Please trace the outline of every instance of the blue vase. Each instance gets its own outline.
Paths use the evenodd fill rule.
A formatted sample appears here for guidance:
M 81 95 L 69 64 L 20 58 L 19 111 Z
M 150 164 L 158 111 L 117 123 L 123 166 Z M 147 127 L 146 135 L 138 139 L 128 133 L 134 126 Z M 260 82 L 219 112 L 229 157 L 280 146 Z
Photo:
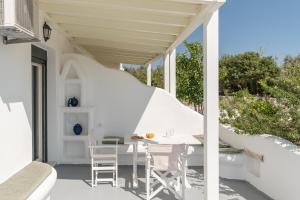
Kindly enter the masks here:
M 77 98 L 76 97 L 72 97 L 71 99 L 70 97 L 67 103 L 67 106 L 70 107 L 74 107 L 78 106 L 79 102 Z
M 79 124 L 75 124 L 73 128 L 73 131 L 75 135 L 80 135 L 82 132 L 82 126 Z

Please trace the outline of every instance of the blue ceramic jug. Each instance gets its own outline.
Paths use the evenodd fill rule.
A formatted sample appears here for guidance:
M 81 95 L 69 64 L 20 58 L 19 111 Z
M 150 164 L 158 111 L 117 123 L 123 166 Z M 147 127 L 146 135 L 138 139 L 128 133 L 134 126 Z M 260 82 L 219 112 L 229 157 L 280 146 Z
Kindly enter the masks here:
M 68 103 L 67 102 L 68 107 L 74 107 L 78 106 L 79 102 L 77 98 L 75 97 L 71 97 L 73 98 L 69 98 Z
M 80 135 L 82 132 L 82 126 L 81 125 L 77 123 L 77 124 L 74 125 L 73 130 L 74 134 L 76 135 Z

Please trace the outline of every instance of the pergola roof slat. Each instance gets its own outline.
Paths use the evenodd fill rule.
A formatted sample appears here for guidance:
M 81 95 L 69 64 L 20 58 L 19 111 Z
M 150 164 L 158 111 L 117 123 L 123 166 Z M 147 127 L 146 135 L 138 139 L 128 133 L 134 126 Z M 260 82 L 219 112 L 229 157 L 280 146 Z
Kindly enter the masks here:
M 99 9 L 121 10 L 132 11 L 139 11 L 156 13 L 160 13 L 176 15 L 184 15 L 191 16 L 195 15 L 198 11 L 197 5 L 190 4 L 186 4 L 174 2 L 169 3 L 171 2 L 156 0 L 142 0 L 144 1 L 136 0 L 108 0 L 110 1 L 104 0 L 83 0 L 85 1 L 77 0 L 41 0 L 40 3 L 51 4 L 56 4 L 60 5 L 62 4 L 72 6 L 87 7 L 85 8 L 91 7 Z
M 171 26 L 155 24 L 147 24 L 139 22 L 128 22 L 105 19 L 99 19 L 88 17 L 77 17 L 75 18 L 70 16 L 52 15 L 50 17 L 58 23 L 65 25 L 82 25 L 86 26 L 99 27 L 99 28 L 111 30 L 111 29 L 116 30 L 123 30 L 130 31 L 143 32 L 156 33 L 172 35 L 177 35 L 182 32 L 182 27 L 175 26 Z
M 194 30 L 203 23 L 205 17 L 222 5 L 225 0 L 123 0 L 39 0 L 41 9 L 49 16 L 49 19 L 56 23 L 72 40 L 92 55 L 101 63 L 111 67 L 118 67 L 120 63 L 137 64 L 146 64 L 150 62 L 175 48 Z
M 56 14 L 77 17 L 81 16 L 84 17 L 92 17 L 100 19 L 101 18 L 108 19 L 112 19 L 122 21 L 129 21 L 146 23 L 151 24 L 173 25 L 174 26 L 186 26 L 189 22 L 190 16 L 167 15 L 163 14 L 159 14 L 147 13 L 139 11 L 134 11 L 130 12 L 125 10 L 126 11 L 114 10 L 101 10 L 94 7 L 83 8 L 79 6 L 70 5 L 66 6 L 63 6 L 59 4 L 50 4 L 40 3 L 40 7 L 48 13 L 51 14 Z

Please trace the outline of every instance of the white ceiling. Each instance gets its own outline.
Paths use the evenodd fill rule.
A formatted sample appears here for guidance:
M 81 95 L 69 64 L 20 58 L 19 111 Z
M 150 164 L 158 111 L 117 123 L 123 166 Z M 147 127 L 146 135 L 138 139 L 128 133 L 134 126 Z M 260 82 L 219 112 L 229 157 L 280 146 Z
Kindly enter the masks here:
M 145 64 L 162 55 L 168 50 L 174 48 L 185 39 L 194 30 L 202 23 L 209 13 L 217 9 L 225 2 L 222 0 L 40 0 L 40 8 L 47 13 L 51 20 L 58 24 L 62 30 L 78 44 L 92 54 L 101 63 L 111 67 L 119 66 L 119 63 L 138 64 Z

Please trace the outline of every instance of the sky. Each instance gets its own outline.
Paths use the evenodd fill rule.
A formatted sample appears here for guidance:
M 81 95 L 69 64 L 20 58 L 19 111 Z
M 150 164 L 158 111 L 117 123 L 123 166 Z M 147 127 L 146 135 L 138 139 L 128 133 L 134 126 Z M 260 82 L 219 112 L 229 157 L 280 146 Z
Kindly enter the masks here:
M 220 56 L 227 54 L 235 54 L 247 51 L 257 51 L 262 53 L 267 56 L 271 55 L 277 58 L 278 63 L 281 63 L 286 55 L 290 55 L 294 56 L 300 54 L 300 0 L 227 0 L 220 10 L 220 20 L 219 18 L 220 27 L 219 31 L 220 37 Z M 202 41 L 202 26 L 193 32 L 187 40 L 190 41 Z M 177 52 L 182 52 L 185 50 L 182 44 L 177 48 Z M 161 60 L 154 63 L 154 66 L 161 63 Z

